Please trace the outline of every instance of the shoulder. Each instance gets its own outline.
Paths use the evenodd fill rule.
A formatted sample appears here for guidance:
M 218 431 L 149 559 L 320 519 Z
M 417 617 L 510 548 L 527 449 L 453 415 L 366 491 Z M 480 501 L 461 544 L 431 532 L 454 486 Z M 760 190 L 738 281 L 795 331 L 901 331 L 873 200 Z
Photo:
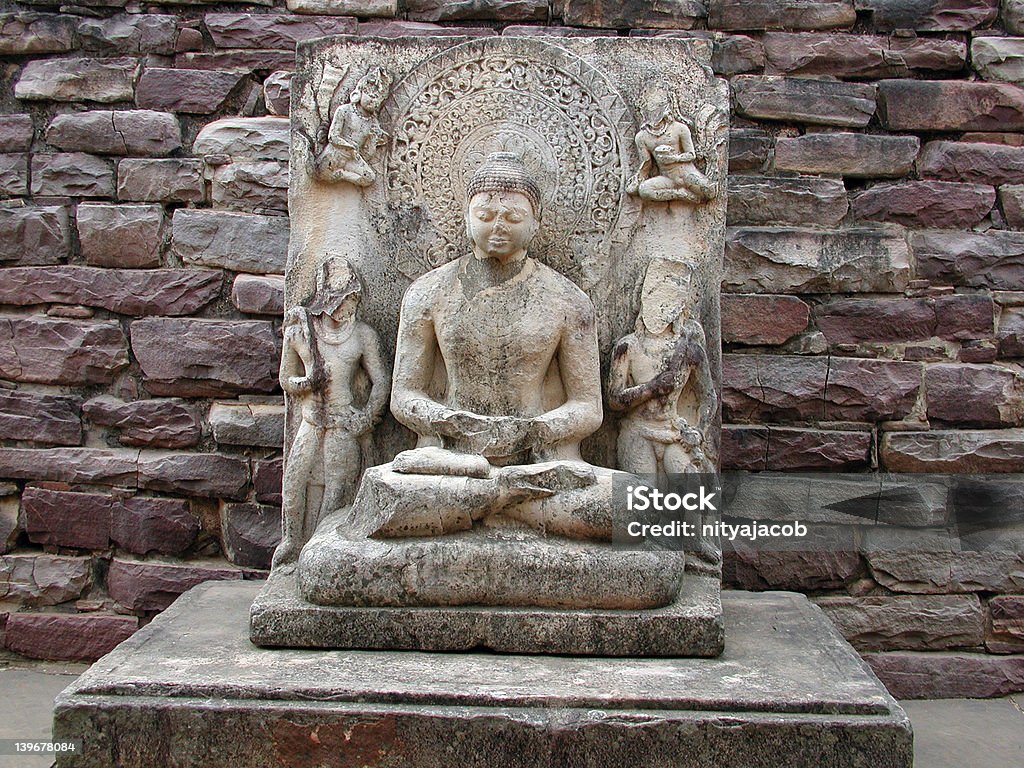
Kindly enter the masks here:
M 631 351 L 636 344 L 637 338 L 635 333 L 630 333 L 617 341 L 613 347 L 612 354 L 613 359 L 620 359 Z
M 563 309 L 573 314 L 580 314 L 593 317 L 594 313 L 594 306 L 589 296 L 572 281 L 557 271 L 538 261 L 536 265 L 535 275 L 538 281 L 542 283 L 543 288 L 549 300 L 559 303 Z
M 415 279 L 406 290 L 402 303 L 403 309 L 407 307 L 411 309 L 431 305 L 441 291 L 447 291 L 456 278 L 459 268 L 459 261 L 455 260 L 432 270 Z
M 375 344 L 378 342 L 378 335 L 374 328 L 362 321 L 355 321 L 354 334 L 360 341 L 365 343 L 368 342 Z

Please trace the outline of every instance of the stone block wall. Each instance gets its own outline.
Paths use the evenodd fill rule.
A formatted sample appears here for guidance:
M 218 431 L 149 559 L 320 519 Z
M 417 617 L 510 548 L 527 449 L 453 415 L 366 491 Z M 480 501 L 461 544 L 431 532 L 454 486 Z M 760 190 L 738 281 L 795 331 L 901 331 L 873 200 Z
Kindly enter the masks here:
M 262 577 L 278 534 L 283 406 L 276 375 L 287 239 L 288 88 L 296 41 L 329 34 L 683 35 L 713 39 L 715 70 L 730 80 L 733 100 L 726 276 L 723 285 L 725 468 L 766 472 L 1022 472 L 1024 460 L 1024 2 L 988 0 L 504 0 L 267 0 L 244 2 L 89 0 L 1 0 L 0 10 L 0 645 L 17 654 L 56 659 L 95 659 L 197 582 Z M 730 556 L 725 570 L 733 587 L 798 589 L 812 594 L 896 693 L 903 696 L 988 696 L 1024 689 L 1024 525 L 1014 503 L 1006 503 L 999 551 L 952 552 L 915 545 L 913 557 L 859 539 L 844 551 Z M 949 524 L 949 505 L 940 501 L 929 525 Z M 907 528 L 909 541 L 930 533 Z

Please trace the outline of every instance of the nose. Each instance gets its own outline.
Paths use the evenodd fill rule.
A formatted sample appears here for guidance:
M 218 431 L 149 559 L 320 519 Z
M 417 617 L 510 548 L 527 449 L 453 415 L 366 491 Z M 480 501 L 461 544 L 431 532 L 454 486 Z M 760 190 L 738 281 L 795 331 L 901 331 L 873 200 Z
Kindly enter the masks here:
M 499 217 L 495 219 L 493 227 L 493 231 L 497 233 L 503 233 L 507 232 L 508 228 L 507 222 L 505 222 L 502 218 Z

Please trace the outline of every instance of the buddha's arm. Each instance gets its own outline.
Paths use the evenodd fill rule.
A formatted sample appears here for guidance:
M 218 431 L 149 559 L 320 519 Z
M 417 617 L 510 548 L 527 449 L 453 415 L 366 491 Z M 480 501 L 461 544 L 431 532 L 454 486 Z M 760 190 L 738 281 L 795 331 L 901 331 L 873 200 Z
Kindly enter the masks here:
M 391 410 L 398 421 L 420 435 L 437 435 L 433 424 L 451 410 L 434 400 L 428 394 L 428 387 L 434 371 L 438 351 L 435 332 L 428 302 L 414 284 L 407 292 L 402 304 L 396 346 L 395 365 L 391 397 Z
M 598 429 L 603 419 L 601 400 L 600 367 L 596 326 L 593 307 L 581 309 L 576 317 L 568 317 L 557 353 L 559 367 L 566 396 L 566 403 L 539 416 L 536 420 L 541 426 L 541 441 L 546 444 L 577 443 Z

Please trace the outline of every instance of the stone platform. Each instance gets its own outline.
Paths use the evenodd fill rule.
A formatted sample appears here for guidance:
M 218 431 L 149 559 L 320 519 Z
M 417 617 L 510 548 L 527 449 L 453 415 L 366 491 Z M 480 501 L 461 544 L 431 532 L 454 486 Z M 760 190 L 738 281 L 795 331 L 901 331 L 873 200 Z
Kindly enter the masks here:
M 724 654 L 716 659 L 641 659 L 371 651 L 268 650 L 255 647 L 248 640 L 248 609 L 261 584 L 210 582 L 189 592 L 145 628 L 101 660 L 56 699 L 54 739 L 82 739 L 84 752 L 59 759 L 61 768 L 106 767 L 242 768 L 384 766 L 391 768 L 561 768 L 568 767 L 779 768 L 909 768 L 912 764 L 912 734 L 907 716 L 819 610 L 798 594 L 723 592 L 727 642 Z
M 719 579 L 686 573 L 674 603 L 661 609 L 616 610 L 608 609 L 506 608 L 471 606 L 439 607 L 336 607 L 315 605 L 300 599 L 295 575 L 277 569 L 252 605 L 250 639 L 260 647 L 295 647 L 453 651 L 488 650 L 513 653 L 613 656 L 685 656 L 716 657 L 723 649 L 723 623 Z

